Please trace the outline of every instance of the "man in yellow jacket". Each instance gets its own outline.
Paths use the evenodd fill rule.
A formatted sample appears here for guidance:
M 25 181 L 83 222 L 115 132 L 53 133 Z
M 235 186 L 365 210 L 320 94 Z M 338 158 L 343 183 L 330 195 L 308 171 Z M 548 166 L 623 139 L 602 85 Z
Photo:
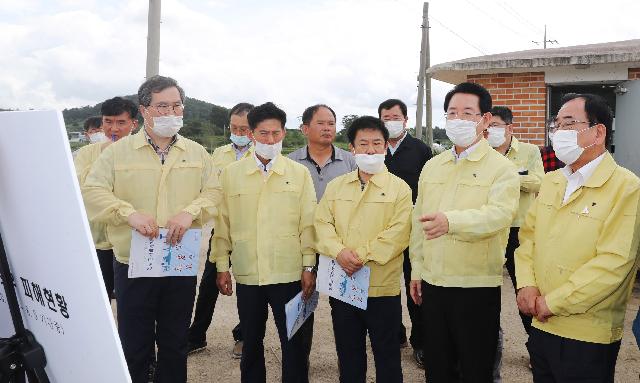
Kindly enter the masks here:
M 349 276 L 366 265 L 371 270 L 368 291 L 367 309 L 364 310 L 330 297 L 331 311 L 341 382 L 365 383 L 366 379 L 367 362 L 366 349 L 366 335 L 369 334 L 376 367 L 376 382 L 402 382 L 402 372 L 399 346 L 399 332 L 401 320 L 400 277 L 403 261 L 403 252 L 409 241 L 412 201 L 411 189 L 404 181 L 388 172 L 384 164 L 389 134 L 383 122 L 376 117 L 364 116 L 353 121 L 347 133 L 358 169 L 336 178 L 330 182 L 316 211 L 315 222 L 318 253 L 335 259 Z
M 83 147 L 78 150 L 74 159 L 74 164 L 81 188 L 93 164 L 108 145 L 130 134 L 137 126 L 137 119 L 138 111 L 136 105 L 131 101 L 118 96 L 103 102 L 101 108 L 101 129 L 99 133 L 93 133 L 93 137 L 101 133 L 102 138 L 91 144 Z M 113 267 L 114 255 L 112 247 L 107 238 L 105 224 L 93 221 L 89 223 L 100 267 L 108 297 L 112 299 L 114 295 L 114 274 Z
M 206 332 L 211 323 L 219 293 L 216 283 L 217 271 L 215 263 L 206 258 L 204 271 L 200 281 L 193 320 L 189 330 L 189 339 L 188 352 L 193 353 L 204 349 L 207 345 Z M 220 173 L 227 165 L 252 155 L 251 140 L 249 136 L 250 130 L 247 118 L 247 114 L 254 106 L 248 103 L 240 103 L 231 108 L 229 113 L 230 137 L 231 143 L 215 149 L 212 156 L 214 168 Z M 231 331 L 235 342 L 232 352 L 233 358 L 240 358 L 242 354 L 242 339 L 240 323 Z M 208 259 L 211 254 L 211 244 L 209 240 Z
M 520 141 L 513 136 L 513 114 L 509 108 L 502 106 L 494 106 L 491 110 L 492 117 L 489 127 L 484 133 L 490 146 L 500 153 L 506 156 L 517 168 L 520 180 L 520 196 L 518 212 L 511 226 L 505 254 L 506 260 L 505 264 L 515 290 L 516 282 L 514 259 L 514 251 L 519 246 L 518 237 L 519 229 L 523 222 L 526 212 L 535 198 L 544 175 L 544 169 L 539 148 L 535 145 Z M 502 328 L 500 334 L 496 363 L 495 376 L 499 378 L 502 353 Z M 521 320 L 528 335 L 531 325 L 531 317 L 520 313 Z
M 639 217 L 640 181 L 633 173 L 619 166 L 605 148 L 611 143 L 612 111 L 601 97 L 589 94 L 569 94 L 564 98 L 551 132 L 554 151 L 565 167 L 545 175 L 538 196 L 529 210 L 519 235 L 520 245 L 515 254 L 518 291 L 517 301 L 521 312 L 534 317 L 528 345 L 535 382 L 555 382 L 578 381 L 613 382 L 617 355 L 620 347 L 626 306 L 631 292 L 637 266 Z
M 470 83 L 462 83 L 453 88 L 445 97 L 446 133 L 455 146 L 428 161 L 423 168 L 418 185 L 418 194 L 413 216 L 410 249 L 412 268 L 411 295 L 415 302 L 422 305 L 424 326 L 424 354 L 426 377 L 428 382 L 442 382 L 454 380 L 458 368 L 465 382 L 491 382 L 497 344 L 501 305 L 500 294 L 505 248 L 509 229 L 516 214 L 520 192 L 520 184 L 515 167 L 508 159 L 491 148 L 482 135 L 490 122 L 491 96 L 481 85 Z
M 214 214 L 221 195 L 211 157 L 201 145 L 177 134 L 181 127 L 184 108 L 184 92 L 173 79 L 155 75 L 143 83 L 138 90 L 139 110 L 144 119 L 144 128 L 139 133 L 122 139 L 108 146 L 95 162 L 86 178 L 83 188 L 83 195 L 90 220 L 106 223 L 109 242 L 113 245 L 116 260 L 114 267 L 117 306 L 118 330 L 133 383 L 148 382 L 150 358 L 158 341 L 156 381 L 186 382 L 187 370 L 187 335 L 195 296 L 196 276 L 128 277 L 128 266 L 132 237 L 132 229 L 147 237 L 156 238 L 160 228 L 167 228 L 167 240 L 175 246 L 190 227 L 198 227 L 209 216 Z
M 287 382 L 308 382 L 308 371 L 305 334 L 312 334 L 302 328 L 288 341 L 284 305 L 302 290 L 304 299 L 308 299 L 315 289 L 314 267 L 316 262 L 314 242 L 313 216 L 316 205 L 314 185 L 306 167 L 281 155 L 282 143 L 285 133 L 286 113 L 270 102 L 253 108 L 247 115 L 255 150 L 251 156 L 231 164 L 224 168 L 220 176 L 223 196 L 215 222 L 215 230 L 212 240 L 212 262 L 216 263 L 218 272 L 217 284 L 222 294 L 232 295 L 230 264 L 236 281 L 238 313 L 242 328 L 243 346 L 240 368 L 242 382 L 266 382 L 266 376 L 263 341 L 269 305 L 272 311 L 280 339 L 282 354 L 282 381 Z

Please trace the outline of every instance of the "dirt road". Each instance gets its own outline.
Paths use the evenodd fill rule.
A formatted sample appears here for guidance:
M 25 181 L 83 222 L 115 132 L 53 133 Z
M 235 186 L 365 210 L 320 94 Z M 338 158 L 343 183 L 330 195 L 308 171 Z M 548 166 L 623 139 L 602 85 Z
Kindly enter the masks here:
M 240 382 L 239 361 L 231 358 L 231 351 L 233 344 L 231 329 L 237 324 L 237 316 L 235 296 L 231 297 L 221 296 L 218 300 L 212 324 L 207 334 L 208 349 L 189 357 L 189 383 L 214 382 Z M 507 275 L 502 288 L 502 315 L 501 320 L 505 338 L 503 355 L 502 378 L 505 383 L 531 382 L 532 378 L 527 365 L 527 353 L 524 345 L 525 335 L 517 311 L 513 290 Z M 310 363 L 310 381 L 333 383 L 338 381 L 338 369 L 328 300 L 326 296 L 321 296 L 321 301 L 315 315 L 313 346 Z M 637 285 L 632 298 L 628 306 L 625 329 L 616 369 L 616 382 L 638 382 L 640 373 L 640 353 L 631 332 L 631 322 L 635 317 L 640 301 L 640 290 Z M 277 333 L 270 313 L 265 340 L 265 356 L 267 367 L 268 382 L 280 382 L 281 373 L 280 368 L 281 353 Z M 402 349 L 402 367 L 405 382 L 424 382 L 424 371 L 418 368 L 413 360 L 411 348 Z M 368 356 L 368 382 L 375 382 L 375 371 L 373 357 L 369 347 Z M 408 313 L 403 303 L 403 322 L 409 331 L 410 323 Z

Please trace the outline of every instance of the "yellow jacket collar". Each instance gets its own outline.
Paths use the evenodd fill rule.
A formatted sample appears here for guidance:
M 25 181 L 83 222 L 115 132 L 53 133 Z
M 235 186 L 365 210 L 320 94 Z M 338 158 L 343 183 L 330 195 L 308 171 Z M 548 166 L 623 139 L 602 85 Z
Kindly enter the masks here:
M 140 131 L 132 136 L 134 148 L 138 149 L 146 145 L 150 145 L 146 138 L 144 131 L 144 125 L 140 130 Z M 178 134 L 176 142 L 175 141 L 174 146 L 182 150 L 186 150 L 186 146 L 184 138 Z
M 278 154 L 278 156 L 274 159 L 275 163 L 271 169 L 271 171 L 280 175 L 284 175 L 286 166 L 285 161 L 287 160 L 282 154 Z M 254 172 L 261 171 L 255 164 L 255 160 L 253 157 L 249 157 L 250 161 L 248 163 L 248 168 L 246 172 L 247 175 L 253 174 Z
M 516 153 L 519 149 L 519 142 L 516 138 L 516 137 L 512 135 L 511 139 L 510 148 L 516 151 Z
M 611 154 L 607 151 L 604 156 L 604 157 L 600 163 L 596 168 L 592 176 L 587 179 L 584 185 L 586 187 L 590 187 L 594 188 L 601 187 L 612 175 L 616 169 L 617 165 Z
M 604 153 L 604 157 L 591 176 L 585 182 L 583 186 L 594 188 L 601 187 L 612 175 L 618 165 L 617 164 L 609 152 L 608 151 Z M 557 184 L 563 183 L 567 182 L 566 178 L 559 169 L 553 172 L 553 177 L 552 181 Z
M 383 165 L 384 169 L 382 172 L 373 175 L 370 179 L 372 183 L 381 188 L 385 188 L 389 182 L 389 173 L 387 168 Z M 359 175 L 359 170 L 357 169 L 347 174 L 347 180 L 349 183 L 357 181 L 360 182 Z
M 487 139 L 481 138 L 476 147 L 465 159 L 467 160 L 476 162 L 480 160 L 485 156 L 489 149 L 489 145 Z M 454 155 L 450 149 L 446 152 L 448 153 L 445 162 L 450 161 L 455 161 Z

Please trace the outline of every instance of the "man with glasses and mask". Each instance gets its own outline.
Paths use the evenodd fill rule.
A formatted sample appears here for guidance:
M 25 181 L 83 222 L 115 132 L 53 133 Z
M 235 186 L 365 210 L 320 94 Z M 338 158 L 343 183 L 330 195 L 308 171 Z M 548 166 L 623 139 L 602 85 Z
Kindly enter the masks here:
M 159 382 L 187 382 L 187 335 L 195 296 L 196 276 L 128 277 L 128 263 L 133 230 L 149 238 L 158 238 L 160 228 L 167 228 L 167 242 L 176 245 L 188 229 L 199 227 L 215 214 L 221 194 L 212 160 L 204 147 L 178 134 L 182 125 L 184 90 L 170 77 L 154 76 L 145 81 L 138 90 L 139 110 L 144 119 L 144 128 L 136 134 L 124 138 L 106 148 L 91 168 L 83 186 L 83 194 L 90 220 L 107 224 L 108 237 L 113 246 L 116 260 L 114 264 L 118 330 L 131 377 L 134 383 L 148 382 L 149 362 L 157 340 L 157 367 L 154 378 Z
M 505 249 L 509 230 L 518 209 L 520 184 L 515 166 L 503 155 L 492 149 L 482 135 L 491 122 L 491 96 L 485 88 L 475 83 L 460 83 L 445 96 L 446 134 L 453 143 L 451 150 L 441 153 L 427 162 L 422 171 L 418 186 L 418 194 L 413 214 L 410 250 L 412 269 L 410 292 L 415 303 L 421 305 L 424 330 L 424 355 L 427 382 L 443 382 L 456 380 L 459 371 L 463 382 L 491 382 L 498 338 L 501 303 L 500 290 Z
M 101 114 L 98 132 L 89 133 L 92 144 L 83 147 L 78 150 L 74 160 L 75 167 L 80 186 L 82 186 L 93 164 L 107 146 L 123 137 L 128 136 L 137 126 L 138 122 L 137 118 L 138 110 L 134 102 L 120 97 L 115 97 L 103 102 L 101 108 Z M 108 298 L 112 299 L 114 295 L 114 276 L 113 265 L 114 255 L 111 243 L 107 240 L 106 227 L 103 222 L 89 221 L 90 227 L 95 247 Z
M 253 155 L 224 167 L 220 177 L 223 195 L 216 221 L 211 246 L 218 273 L 217 284 L 221 293 L 230 296 L 233 292 L 230 268 L 236 280 L 237 306 L 242 329 L 243 346 L 240 368 L 242 382 L 266 382 L 266 371 L 263 344 L 269 305 L 272 312 L 280 340 L 282 355 L 282 382 L 308 382 L 307 328 L 311 324 L 307 320 L 290 340 L 287 336 L 285 304 L 302 291 L 303 299 L 308 299 L 315 289 L 314 267 L 316 263 L 314 244 L 313 216 L 316 206 L 315 191 L 308 168 L 282 155 L 282 142 L 285 136 L 286 113 L 271 102 L 252 108 L 247 117 L 254 145 Z
M 205 267 L 199 286 L 193 321 L 189 329 L 189 341 L 188 350 L 190 354 L 204 349 L 207 345 L 206 332 L 211 323 L 219 293 L 216 283 L 217 271 L 215 263 L 209 259 L 211 255 L 211 246 L 209 245 Z M 231 108 L 229 113 L 230 137 L 231 143 L 215 149 L 212 156 L 214 166 L 219 173 L 228 165 L 241 159 L 248 157 L 252 154 L 251 147 L 250 130 L 247 118 L 248 113 L 254 106 L 248 103 L 240 103 Z M 235 343 L 232 352 L 232 357 L 236 359 L 240 358 L 242 354 L 242 334 L 239 322 L 232 330 L 232 334 Z
M 404 180 L 412 190 L 412 202 L 415 203 L 420 173 L 424 165 L 432 156 L 431 149 L 421 140 L 410 135 L 406 128 L 408 118 L 406 104 L 398 99 L 389 99 L 378 105 L 378 116 L 384 123 L 389 132 L 389 143 L 385 158 L 385 163 L 390 173 Z M 410 298 L 411 265 L 408 248 L 403 251 L 403 273 L 405 284 L 407 307 L 411 323 L 411 330 L 409 341 L 413 349 L 413 357 L 418 366 L 423 368 L 423 342 L 422 325 L 420 308 Z M 399 338 L 401 348 L 407 344 L 406 327 L 400 321 Z
M 528 343 L 535 382 L 555 382 L 576 381 L 613 382 L 616 362 L 622 336 L 626 306 L 630 296 L 637 267 L 639 217 L 640 181 L 632 172 L 617 165 L 606 147 L 610 145 L 613 119 L 611 110 L 602 97 L 590 94 L 568 94 L 562 100 L 562 106 L 551 128 L 554 152 L 566 167 L 547 174 L 543 179 L 538 196 L 529 209 L 519 235 L 520 245 L 515 254 L 517 284 L 519 289 L 517 299 L 520 311 L 534 317 Z

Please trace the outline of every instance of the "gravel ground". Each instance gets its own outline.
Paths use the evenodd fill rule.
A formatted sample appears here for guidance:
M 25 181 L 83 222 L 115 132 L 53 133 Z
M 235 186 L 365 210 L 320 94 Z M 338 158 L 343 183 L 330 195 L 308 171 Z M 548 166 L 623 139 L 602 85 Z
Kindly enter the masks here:
M 192 383 L 209 382 L 240 382 L 239 361 L 231 358 L 233 343 L 231 331 L 238 321 L 235 297 L 219 296 L 212 324 L 207 333 L 208 348 L 189 357 L 188 366 L 188 381 Z M 527 366 L 528 358 L 524 344 L 525 334 L 517 312 L 514 293 L 506 272 L 502 289 L 502 326 L 504 333 L 504 345 L 502 371 L 503 382 L 532 382 L 532 376 Z M 338 382 L 337 360 L 328 300 L 327 296 L 322 296 L 315 315 L 314 336 L 310 365 L 310 382 Z M 640 373 L 640 352 L 631 331 L 631 322 L 635 317 L 640 301 L 640 286 L 637 284 L 627 310 L 625 329 L 616 369 L 616 382 L 638 382 Z M 265 338 L 265 354 L 268 382 L 279 382 L 281 378 L 281 355 L 279 342 L 272 315 L 270 313 Z M 402 350 L 402 367 L 405 382 L 424 382 L 424 371 L 418 368 L 413 359 L 411 347 Z M 370 348 L 368 348 L 368 382 L 375 382 L 375 369 Z M 406 308 L 403 303 L 403 322 L 409 331 L 411 323 Z

